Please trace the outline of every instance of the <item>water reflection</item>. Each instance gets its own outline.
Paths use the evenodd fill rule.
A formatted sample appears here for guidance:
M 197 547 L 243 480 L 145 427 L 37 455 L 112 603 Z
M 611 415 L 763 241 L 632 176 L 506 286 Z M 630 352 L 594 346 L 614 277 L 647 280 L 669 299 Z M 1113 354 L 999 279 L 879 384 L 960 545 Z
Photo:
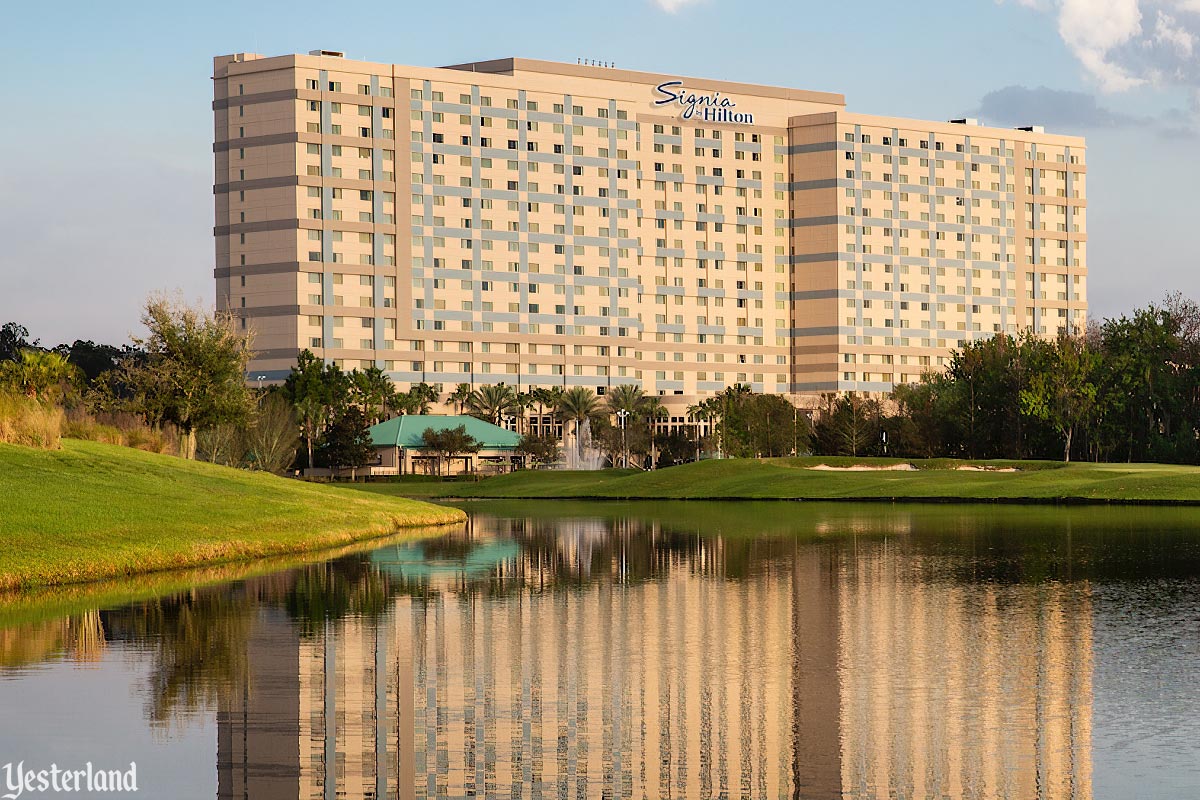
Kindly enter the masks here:
M 464 531 L 275 575 L 0 632 L 0 652 L 7 667 L 64 657 L 95 662 L 106 649 L 122 648 L 148 664 L 145 717 L 154 726 L 216 710 L 218 798 L 551 797 L 1092 798 L 1096 584 L 1111 587 L 1144 575 L 1147 556 L 1175 576 L 1200 574 L 1196 538 L 1165 516 L 1158 538 L 1137 535 L 1137 516 L 960 511 L 707 506 L 538 506 L 545 511 L 495 504 L 477 509 Z

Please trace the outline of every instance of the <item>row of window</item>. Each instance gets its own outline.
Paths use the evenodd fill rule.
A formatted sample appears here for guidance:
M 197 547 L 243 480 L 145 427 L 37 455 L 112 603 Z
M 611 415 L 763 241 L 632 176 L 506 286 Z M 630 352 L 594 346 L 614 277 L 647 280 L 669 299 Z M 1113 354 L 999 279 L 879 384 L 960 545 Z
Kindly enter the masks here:
M 706 132 L 703 128 L 695 128 L 693 132 L 696 139 L 722 140 L 723 135 L 722 129 L 712 129 Z M 747 140 L 747 133 L 740 131 L 735 131 L 732 139 L 736 142 L 762 143 L 762 135 L 752 132 Z M 665 126 L 661 124 L 654 124 L 653 132 L 657 134 L 665 134 Z M 681 136 L 681 126 L 671 126 L 671 136 Z M 783 136 L 774 136 L 775 145 L 783 145 Z
M 885 135 L 881 137 L 883 145 L 888 146 L 909 147 L 908 138 Z M 844 141 L 853 143 L 872 144 L 872 134 L 857 135 L 847 131 L 844 135 Z M 922 139 L 919 142 L 919 149 L 941 151 L 945 149 L 945 143 L 936 140 L 932 140 Z M 1050 161 L 1047 152 L 1035 149 L 1031 149 L 1022 153 L 1028 160 L 1041 161 Z M 954 150 L 959 153 L 981 154 L 981 148 L 977 145 L 968 146 L 964 143 L 960 142 L 955 144 Z M 990 156 L 1013 158 L 1015 150 L 993 146 L 989 150 Z M 1060 163 L 1081 164 L 1079 156 L 1059 153 L 1055 155 L 1054 161 Z
M 429 100 L 433 102 L 445 102 L 444 92 L 432 90 L 428 92 L 422 89 L 415 88 L 410 90 L 410 98 L 414 100 Z M 476 105 L 471 94 L 461 93 L 458 98 L 461 105 Z M 585 110 L 582 105 L 571 104 L 569 113 L 574 116 L 585 116 Z M 608 107 L 596 107 L 594 116 L 598 118 L 610 118 L 610 111 Z M 490 96 L 480 95 L 477 105 L 481 107 L 493 107 L 493 102 Z M 553 114 L 567 114 L 565 103 L 552 103 Z M 525 111 L 539 111 L 539 101 L 527 100 L 524 106 Z M 506 107 L 511 110 L 519 110 L 521 107 L 517 98 L 507 98 Z M 628 113 L 624 110 L 617 110 L 614 116 L 618 119 L 624 120 L 628 118 Z
M 335 93 L 342 93 L 342 82 L 332 80 L 326 82 L 326 90 Z M 321 84 L 319 80 L 315 79 L 306 79 L 305 86 L 308 90 L 317 91 L 321 91 Z M 368 84 L 357 84 L 357 94 L 368 96 L 372 95 L 371 86 Z M 380 86 L 378 90 L 378 96 L 383 97 L 393 97 L 392 87 L 387 86 Z

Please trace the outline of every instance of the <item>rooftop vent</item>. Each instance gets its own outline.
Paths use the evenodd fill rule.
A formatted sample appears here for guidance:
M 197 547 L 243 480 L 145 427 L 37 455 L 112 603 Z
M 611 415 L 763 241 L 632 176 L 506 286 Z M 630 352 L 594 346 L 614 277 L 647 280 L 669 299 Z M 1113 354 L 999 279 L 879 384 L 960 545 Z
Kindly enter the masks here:
M 977 126 L 980 124 L 977 118 L 960 118 L 958 119 L 950 119 L 948 123 L 955 124 Z
M 1019 126 L 1015 129 L 1021 131 L 1035 133 L 1044 133 L 1045 131 L 1044 126 L 1038 125 L 1032 125 L 1030 126 Z
M 341 51 L 340 51 L 318 49 L 309 51 L 309 55 L 317 56 L 330 57 L 343 58 L 345 54 Z

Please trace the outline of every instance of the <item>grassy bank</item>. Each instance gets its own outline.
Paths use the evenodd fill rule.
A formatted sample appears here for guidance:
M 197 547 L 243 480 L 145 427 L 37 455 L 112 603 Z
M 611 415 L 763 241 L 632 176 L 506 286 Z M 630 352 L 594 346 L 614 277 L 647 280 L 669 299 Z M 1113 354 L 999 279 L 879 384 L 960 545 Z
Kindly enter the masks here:
M 93 442 L 64 440 L 62 450 L 38 450 L 0 444 L 0 591 L 118 577 L 124 575 L 330 548 L 412 527 L 461 522 L 462 512 L 410 500 L 337 492 L 324 485 L 311 484 Z
M 966 462 L 943 459 L 937 460 L 860 459 L 815 457 L 756 460 L 705 461 L 646 473 L 616 470 L 600 472 L 527 471 L 471 482 L 431 483 L 376 483 L 360 487 L 375 493 L 397 496 L 483 498 L 732 499 L 881 500 L 1032 502 L 1060 502 L 1200 504 L 1200 468 L 1157 464 L 1063 464 L 1056 462 Z M 830 471 L 811 469 L 816 465 L 839 466 L 861 465 L 878 467 L 907 462 L 919 468 L 914 471 Z M 982 466 L 988 471 L 965 471 L 957 468 L 968 465 Z

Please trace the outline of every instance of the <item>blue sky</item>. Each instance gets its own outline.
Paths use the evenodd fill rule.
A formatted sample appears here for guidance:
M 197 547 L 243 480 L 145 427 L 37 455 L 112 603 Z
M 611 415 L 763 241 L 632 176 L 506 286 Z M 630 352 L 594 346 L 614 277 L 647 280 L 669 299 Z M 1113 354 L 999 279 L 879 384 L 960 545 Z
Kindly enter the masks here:
M 847 4 L 741 0 L 616 0 L 607 4 L 550 2 L 425 4 L 361 2 L 352 7 L 326 3 L 22 3 L 6 12 L 1 98 L 20 121 L 0 123 L 0 321 L 20 320 L 47 344 L 86 338 L 120 344 L 137 328 L 138 309 L 150 291 L 177 291 L 192 302 L 212 303 L 211 56 L 244 50 L 271 55 L 329 47 L 366 60 L 433 66 L 510 55 L 574 62 L 581 57 L 611 61 L 620 67 L 841 92 L 854 112 L 938 119 L 969 115 L 1000 125 L 1045 123 L 1047 130 L 1088 136 L 1090 304 L 1098 319 L 1128 311 L 1175 289 L 1200 298 L 1194 242 L 1196 200 L 1184 187 L 1200 186 L 1200 0 L 931 0 L 919 5 L 868 0 Z M 432 19 L 451 36 L 428 37 L 424 20 Z

